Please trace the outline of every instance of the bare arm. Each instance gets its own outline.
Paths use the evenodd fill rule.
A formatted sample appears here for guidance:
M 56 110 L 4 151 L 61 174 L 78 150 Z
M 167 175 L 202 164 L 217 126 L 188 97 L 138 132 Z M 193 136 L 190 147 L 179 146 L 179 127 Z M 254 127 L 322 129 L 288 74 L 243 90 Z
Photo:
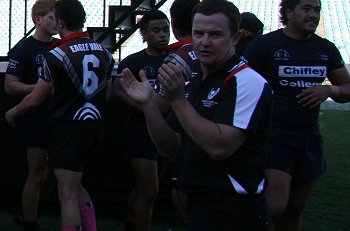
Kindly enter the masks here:
M 159 79 L 165 88 L 167 97 L 170 102 L 170 104 L 183 128 L 193 141 L 209 154 L 213 159 L 220 160 L 227 158 L 231 155 L 244 143 L 247 138 L 247 134 L 242 130 L 232 126 L 216 123 L 201 116 L 186 99 L 184 93 L 184 82 L 181 68 L 176 65 L 170 63 L 168 64 L 163 64 L 160 73 Z
M 30 110 L 38 106 L 50 95 L 53 88 L 53 86 L 49 83 L 45 81 L 39 79 L 32 92 L 24 97 L 22 101 L 16 106 L 6 112 L 5 117 L 7 121 L 10 126 L 14 126 L 17 119 L 20 116 L 27 113 Z
M 235 127 L 223 124 L 213 122 L 204 118 L 197 113 L 190 103 L 186 100 L 179 100 L 175 101 L 171 101 L 171 105 L 180 123 L 186 132 L 197 145 L 199 146 L 215 160 L 220 160 L 225 159 L 232 155 L 243 144 L 247 138 L 246 132 L 242 130 Z
M 335 101 L 339 103 L 343 103 L 348 102 L 350 101 L 350 77 L 349 73 L 345 67 L 342 68 L 334 70 L 330 73 L 329 79 L 334 86 L 335 88 L 332 89 L 330 97 Z
M 26 84 L 22 82 L 20 77 L 8 74 L 5 75 L 4 88 L 6 93 L 10 95 L 26 95 L 30 93 L 33 89 L 35 85 L 36 84 Z
M 297 95 L 298 101 L 301 104 L 305 107 L 311 107 L 309 108 L 315 107 L 319 105 L 329 97 L 335 101 L 339 103 L 344 103 L 350 101 L 350 77 L 347 69 L 344 67 L 332 71 L 328 77 L 332 85 L 323 85 L 311 87 L 304 90 L 301 94 Z

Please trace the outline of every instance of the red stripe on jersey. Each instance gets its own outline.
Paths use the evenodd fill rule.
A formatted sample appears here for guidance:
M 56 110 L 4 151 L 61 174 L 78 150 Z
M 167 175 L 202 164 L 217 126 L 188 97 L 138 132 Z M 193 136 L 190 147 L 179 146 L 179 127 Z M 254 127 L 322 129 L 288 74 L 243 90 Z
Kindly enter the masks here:
M 76 38 L 80 38 L 85 37 L 89 38 L 89 36 L 88 32 L 76 32 L 71 34 L 70 34 L 64 37 L 58 41 L 54 43 L 50 46 L 50 49 L 52 49 L 59 46 L 65 42 L 72 39 Z
M 242 64 L 244 65 L 241 65 L 233 70 L 233 71 L 229 73 L 229 75 L 225 78 L 224 83 L 226 85 L 228 81 L 234 77 L 235 75 L 236 74 L 246 68 L 251 68 L 246 64 Z
M 173 51 L 179 48 L 184 45 L 191 43 L 192 43 L 192 38 L 188 39 L 181 40 L 175 43 L 169 45 L 163 48 L 163 50 L 167 52 L 168 53 Z

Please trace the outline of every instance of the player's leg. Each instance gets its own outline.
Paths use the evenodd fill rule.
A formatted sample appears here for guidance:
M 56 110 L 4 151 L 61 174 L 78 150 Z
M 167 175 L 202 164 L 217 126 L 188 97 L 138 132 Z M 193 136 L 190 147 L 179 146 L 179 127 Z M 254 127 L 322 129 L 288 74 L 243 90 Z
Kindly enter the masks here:
M 79 195 L 81 187 L 82 172 L 80 172 L 64 169 L 54 169 L 55 174 L 57 179 L 58 194 L 61 207 L 61 231 L 68 230 L 72 227 L 76 227 L 81 226 L 81 222 L 79 206 L 78 207 L 79 201 Z
M 290 195 L 286 212 L 281 216 L 279 221 L 277 225 L 277 230 L 284 230 L 288 231 L 290 230 L 297 231 L 302 230 L 302 214 L 303 210 L 312 191 L 314 183 L 316 178 L 326 171 L 326 163 L 324 154 L 323 149 L 323 143 L 321 135 L 305 135 L 301 136 L 303 147 L 302 151 L 298 152 L 299 154 L 298 164 L 296 164 L 296 168 L 293 176 L 293 180 L 290 192 Z
M 172 201 L 180 216 L 182 222 L 186 225 L 188 220 L 188 209 L 187 204 L 188 198 L 187 194 L 180 189 L 181 188 L 173 187 L 171 191 L 171 193 Z
M 268 181 L 266 189 L 264 195 L 269 209 L 271 213 L 272 218 L 275 220 L 283 214 L 287 208 L 288 202 L 291 183 L 292 177 L 287 173 L 283 171 L 275 169 L 266 169 L 265 172 Z
M 153 208 L 154 202 L 158 194 L 159 187 L 158 184 L 158 167 L 157 161 L 140 158 L 135 158 L 131 160 L 132 171 L 134 175 L 135 181 L 135 187 L 134 191 L 132 195 L 133 199 L 131 206 L 131 212 L 132 220 L 135 226 L 136 231 L 146 230 L 150 230 L 151 226 L 151 220 L 153 213 Z
M 278 221 L 275 224 L 275 231 L 302 231 L 302 212 L 304 208 L 312 190 L 314 181 L 312 181 L 301 185 L 297 185 L 293 184 L 290 191 L 290 195 L 287 208 L 283 215 L 279 217 Z
M 171 195 L 172 201 L 184 225 L 187 225 L 188 217 L 188 195 L 182 189 L 182 185 L 183 165 L 184 167 L 183 160 L 183 155 L 179 155 L 171 159 L 172 161 L 170 165 L 171 171 L 172 169 L 171 176 L 171 180 L 172 184 Z
M 22 209 L 23 217 L 25 221 L 33 221 L 37 220 L 37 214 L 40 196 L 41 192 L 40 191 L 45 182 L 47 175 L 48 171 L 47 162 L 47 151 L 39 148 L 32 147 L 28 147 L 27 150 L 28 174 L 22 193 Z

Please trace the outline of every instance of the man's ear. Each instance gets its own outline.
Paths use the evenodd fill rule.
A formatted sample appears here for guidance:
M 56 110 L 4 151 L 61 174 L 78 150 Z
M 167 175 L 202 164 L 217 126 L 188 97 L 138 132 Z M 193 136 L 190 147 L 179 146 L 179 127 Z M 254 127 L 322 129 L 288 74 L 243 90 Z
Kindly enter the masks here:
M 59 29 L 63 29 L 65 26 L 65 24 L 63 20 L 59 19 L 57 21 L 57 25 Z
M 287 9 L 286 12 L 286 17 L 288 21 L 293 17 L 293 10 L 289 9 Z
M 40 23 L 40 16 L 39 15 L 35 15 L 33 18 L 33 20 L 35 25 Z
M 240 32 L 239 31 L 237 32 L 232 34 L 231 37 L 232 44 L 233 46 L 237 45 L 237 44 L 239 41 L 240 36 Z

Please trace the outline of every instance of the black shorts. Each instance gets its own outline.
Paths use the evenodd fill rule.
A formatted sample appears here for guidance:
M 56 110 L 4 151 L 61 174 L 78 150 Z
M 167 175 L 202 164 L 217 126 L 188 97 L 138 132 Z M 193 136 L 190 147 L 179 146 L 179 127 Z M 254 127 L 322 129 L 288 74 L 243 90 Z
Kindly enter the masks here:
M 29 115 L 22 118 L 20 123 L 19 140 L 19 144 L 28 147 L 35 147 L 47 150 L 48 148 L 49 139 L 53 124 L 53 120 L 49 116 L 43 115 Z
M 49 166 L 55 169 L 66 169 L 79 172 L 83 170 L 84 165 L 91 156 L 97 153 L 102 153 L 104 132 L 102 121 L 58 121 L 54 127 L 51 135 L 49 149 Z
M 268 159 L 266 165 L 266 169 L 277 169 L 288 173 L 293 179 L 293 183 L 302 184 L 314 179 L 326 171 L 326 162 L 323 147 L 322 135 L 279 135 L 270 135 L 268 150 L 269 150 Z
M 135 123 L 135 124 L 130 123 L 126 130 L 125 145 L 125 157 L 126 161 L 135 158 L 141 158 L 151 160 L 158 162 L 162 162 L 162 159 L 151 139 L 148 132 L 147 128 L 145 124 L 139 124 Z
M 187 229 L 189 231 L 211 231 L 215 230 L 226 231 L 265 231 L 269 230 L 270 224 L 270 218 L 263 195 L 256 195 L 248 196 L 233 194 L 229 194 L 214 192 L 209 193 L 188 193 L 189 199 L 189 219 Z

